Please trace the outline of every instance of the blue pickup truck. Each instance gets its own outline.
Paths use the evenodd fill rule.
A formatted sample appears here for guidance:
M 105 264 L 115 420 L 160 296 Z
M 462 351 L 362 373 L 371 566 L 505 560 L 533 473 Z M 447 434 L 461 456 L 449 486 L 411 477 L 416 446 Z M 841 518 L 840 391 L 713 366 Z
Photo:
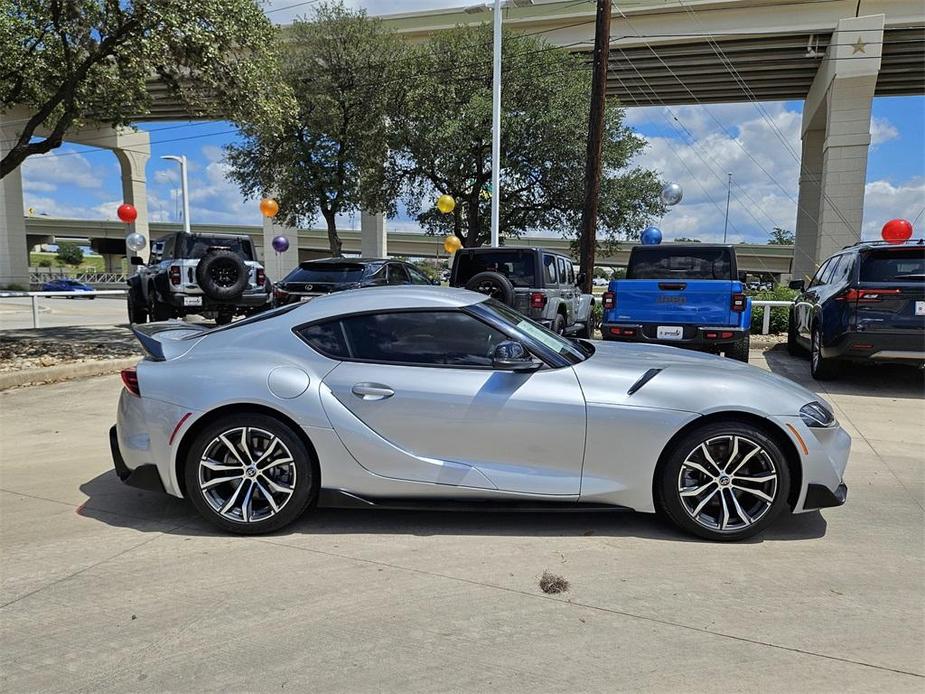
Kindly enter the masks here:
M 603 319 L 601 328 L 603 340 L 659 343 L 724 354 L 728 357 L 742 361 L 748 361 L 751 300 L 744 294 L 744 285 L 738 278 L 735 250 L 730 245 L 682 244 L 666 244 L 654 246 L 637 246 L 632 249 L 625 279 L 611 281 L 603 297 Z

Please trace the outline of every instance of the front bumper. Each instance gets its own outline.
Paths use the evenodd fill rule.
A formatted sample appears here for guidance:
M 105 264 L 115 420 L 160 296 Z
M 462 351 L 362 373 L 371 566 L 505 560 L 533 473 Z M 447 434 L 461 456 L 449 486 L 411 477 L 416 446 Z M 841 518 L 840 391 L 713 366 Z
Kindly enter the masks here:
M 602 338 L 606 340 L 660 344 L 707 350 L 738 342 L 746 337 L 750 331 L 737 327 L 723 326 L 682 326 L 682 337 L 678 339 L 660 339 L 656 336 L 660 324 L 650 323 L 612 323 L 604 322 L 601 327 Z
M 794 506 L 794 513 L 801 513 L 844 504 L 847 497 L 847 488 L 844 478 L 851 447 L 851 436 L 838 425 L 826 428 L 808 427 L 799 416 L 772 417 L 784 432 L 788 433 L 800 458 L 801 468 L 801 484 Z

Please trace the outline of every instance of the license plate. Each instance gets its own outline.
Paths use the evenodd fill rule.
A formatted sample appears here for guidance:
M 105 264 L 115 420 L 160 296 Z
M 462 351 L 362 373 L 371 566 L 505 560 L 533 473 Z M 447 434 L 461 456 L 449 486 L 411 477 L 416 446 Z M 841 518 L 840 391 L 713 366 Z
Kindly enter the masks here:
M 915 316 L 925 316 L 925 301 L 915 301 Z
M 190 296 L 185 296 L 184 299 L 184 306 L 203 306 L 203 301 L 202 297 Z
M 683 339 L 683 328 L 680 326 L 657 326 L 657 339 L 670 340 L 679 340 Z

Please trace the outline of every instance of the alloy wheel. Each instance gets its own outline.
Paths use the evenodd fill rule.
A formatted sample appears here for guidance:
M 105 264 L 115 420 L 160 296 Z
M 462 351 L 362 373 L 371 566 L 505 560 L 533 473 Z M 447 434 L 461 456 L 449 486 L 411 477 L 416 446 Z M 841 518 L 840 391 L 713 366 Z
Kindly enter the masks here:
M 253 523 L 265 520 L 279 513 L 292 498 L 296 485 L 296 465 L 290 450 L 278 436 L 257 427 L 235 427 L 216 436 L 205 448 L 199 462 L 198 477 L 201 493 L 213 511 L 225 519 L 240 523 Z
M 752 439 L 741 435 L 722 435 L 705 440 L 689 452 L 680 467 L 677 489 L 682 505 L 689 516 L 700 525 L 714 531 L 739 531 L 758 522 L 771 508 L 778 492 L 779 478 L 777 467 L 768 451 Z

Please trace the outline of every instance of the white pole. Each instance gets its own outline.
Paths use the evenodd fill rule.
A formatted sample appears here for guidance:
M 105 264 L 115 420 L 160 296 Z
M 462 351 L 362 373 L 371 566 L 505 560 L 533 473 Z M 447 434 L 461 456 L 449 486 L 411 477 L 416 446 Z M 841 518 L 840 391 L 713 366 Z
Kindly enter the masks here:
M 33 328 L 39 328 L 39 316 L 38 297 L 32 294 L 31 300 L 32 310 L 33 324 Z
M 176 161 L 180 165 L 181 183 L 181 187 L 183 202 L 183 212 L 184 232 L 190 235 L 189 195 L 187 169 L 187 159 L 185 155 L 178 156 L 172 155 L 163 155 L 161 159 Z
M 494 0 L 493 65 L 492 161 L 491 222 L 491 247 L 499 247 L 500 196 L 500 164 L 501 112 L 501 71 L 502 25 L 501 0 Z

